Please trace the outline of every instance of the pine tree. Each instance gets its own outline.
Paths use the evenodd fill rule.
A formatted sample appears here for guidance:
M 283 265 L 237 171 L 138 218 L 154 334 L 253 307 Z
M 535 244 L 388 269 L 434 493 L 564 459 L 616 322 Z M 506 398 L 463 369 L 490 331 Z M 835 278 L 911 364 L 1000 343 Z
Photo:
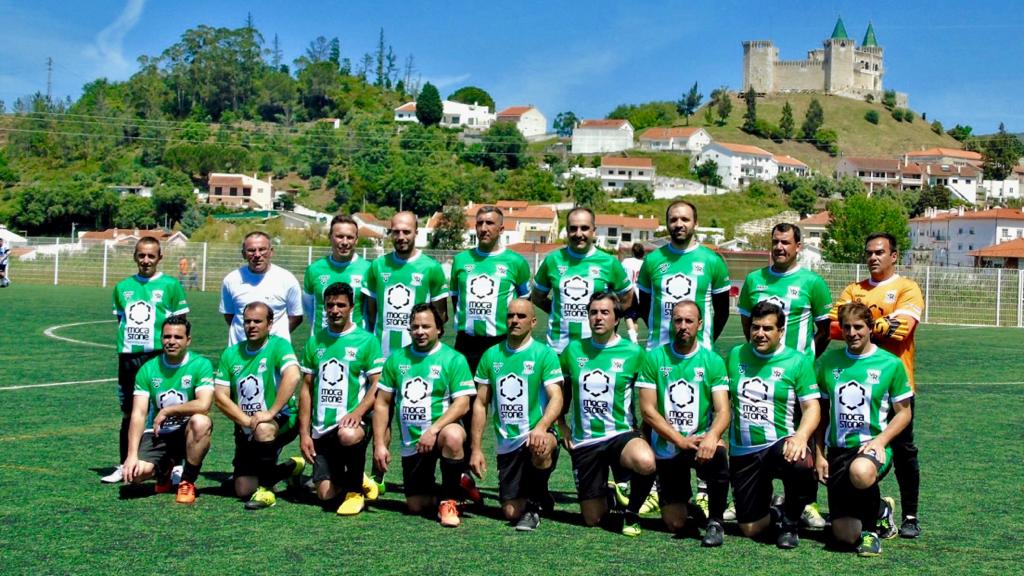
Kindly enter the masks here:
M 421 124 L 428 127 L 439 124 L 443 117 L 443 105 L 438 91 L 435 86 L 428 82 L 422 87 L 416 101 L 416 114 L 417 118 Z
M 756 93 L 751 85 L 744 96 L 746 103 L 746 112 L 744 115 L 744 122 L 742 126 L 742 130 L 749 133 L 754 133 L 756 129 L 757 114 L 756 107 Z
M 815 139 L 815 134 L 824 122 L 824 114 L 821 106 L 817 99 L 812 99 L 805 116 L 801 129 L 802 135 L 804 139 L 811 141 Z
M 786 139 L 792 138 L 794 134 L 795 126 L 792 107 L 787 99 L 784 105 L 779 125 L 783 135 Z

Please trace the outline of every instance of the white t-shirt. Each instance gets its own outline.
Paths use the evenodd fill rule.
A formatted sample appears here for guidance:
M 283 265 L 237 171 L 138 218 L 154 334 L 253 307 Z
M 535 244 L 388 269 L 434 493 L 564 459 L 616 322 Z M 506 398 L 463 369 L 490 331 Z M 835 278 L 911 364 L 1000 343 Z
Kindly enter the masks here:
M 628 276 L 634 287 L 634 297 L 637 297 L 637 281 L 640 270 L 642 266 L 643 260 L 633 257 L 623 259 L 622 264 Z
M 270 332 L 290 341 L 290 336 L 288 316 L 303 316 L 301 287 L 294 275 L 285 269 L 272 264 L 264 274 L 254 274 L 245 266 L 230 272 L 223 281 L 221 291 L 220 313 L 234 315 L 228 336 L 228 345 L 231 346 L 245 340 L 243 317 L 244 307 L 251 302 L 261 301 L 270 306 L 274 313 L 274 321 Z

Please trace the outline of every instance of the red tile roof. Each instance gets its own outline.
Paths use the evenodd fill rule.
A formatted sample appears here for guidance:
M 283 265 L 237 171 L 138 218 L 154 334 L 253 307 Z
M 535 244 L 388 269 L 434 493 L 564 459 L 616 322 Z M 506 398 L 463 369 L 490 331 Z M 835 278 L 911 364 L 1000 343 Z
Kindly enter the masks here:
M 91 231 L 85 232 L 81 235 L 81 239 L 86 240 L 110 240 L 130 236 L 134 236 L 138 238 L 147 237 L 152 237 L 161 240 L 165 240 L 173 235 L 174 231 L 166 231 L 162 229 L 146 230 L 127 228 L 115 228 L 102 231 Z
M 395 111 L 408 112 L 416 112 L 416 102 L 412 101 L 404 104 L 395 109 Z
M 809 216 L 806 218 L 797 222 L 797 225 L 801 227 L 816 226 L 825 226 L 829 223 L 831 218 L 830 214 L 827 210 Z
M 1019 238 L 1013 240 L 990 246 L 969 252 L 970 256 L 999 257 L 1024 258 L 1024 238 Z
M 659 225 L 658 220 L 653 217 L 648 218 L 630 217 L 619 215 L 596 214 L 596 226 L 616 226 L 624 228 L 651 230 L 656 230 Z
M 522 255 L 531 254 L 538 254 L 542 255 L 561 248 L 565 245 L 561 243 L 545 243 L 523 242 L 509 245 L 507 248 Z
M 777 164 L 790 166 L 804 168 L 809 167 L 804 163 L 788 155 L 776 155 L 773 157 Z
M 617 119 L 612 119 L 608 120 L 583 120 L 578 127 L 578 129 L 617 129 L 621 128 L 627 124 L 627 120 Z
M 647 129 L 640 134 L 639 138 L 642 140 L 668 140 L 672 138 L 688 138 L 702 129 L 698 127 L 675 127 L 671 128 L 659 127 L 653 127 Z
M 717 145 L 728 150 L 738 154 L 742 154 L 764 156 L 772 156 L 772 154 L 763 149 L 756 146 L 722 142 L 716 142 Z
M 516 119 L 535 107 L 529 106 L 513 106 L 505 109 L 498 113 L 497 116 L 499 118 L 505 117 L 510 118 L 515 117 Z
M 370 213 L 362 212 L 355 212 L 352 216 L 358 218 L 367 224 L 372 224 L 377 225 L 384 226 L 386 225 L 383 221 L 379 220 L 376 216 Z
M 979 177 L 980 171 L 976 168 L 969 165 L 965 166 L 961 166 L 945 164 L 926 164 L 922 167 L 926 173 L 933 176 L 938 175 L 973 177 Z
M 876 171 L 897 172 L 900 167 L 900 161 L 896 159 L 884 158 L 862 157 L 846 157 L 841 161 L 846 162 L 855 168 Z
M 905 155 L 909 157 L 950 157 L 959 158 L 967 160 L 971 160 L 982 161 L 982 156 L 980 153 L 971 151 L 940 147 L 936 147 L 920 151 L 906 153 Z
M 601 162 L 602 167 L 607 166 L 646 168 L 653 168 L 653 162 L 651 158 L 638 157 L 634 158 L 618 157 L 602 157 Z
M 911 219 L 910 222 L 922 222 L 941 221 L 959 219 L 968 219 L 972 220 L 989 219 L 1018 220 L 1024 220 L 1024 213 L 1020 209 L 1006 208 L 993 209 L 977 211 L 966 211 L 962 214 L 955 210 L 939 213 L 932 217 L 925 216 L 921 216 Z

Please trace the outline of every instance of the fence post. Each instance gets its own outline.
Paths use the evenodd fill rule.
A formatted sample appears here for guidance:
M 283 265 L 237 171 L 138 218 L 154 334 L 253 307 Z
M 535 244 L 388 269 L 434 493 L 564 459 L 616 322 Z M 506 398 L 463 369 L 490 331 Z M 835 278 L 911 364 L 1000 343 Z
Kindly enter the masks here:
M 58 236 L 55 240 L 54 265 L 54 285 L 59 285 L 59 269 L 60 239 Z
M 102 283 L 102 287 L 107 287 L 108 267 L 108 246 L 105 241 L 103 244 L 103 260 Z
M 208 243 L 204 242 L 203 245 L 203 261 L 201 287 L 201 291 L 205 292 L 206 290 L 207 269 L 208 255 Z
M 996 310 L 995 323 L 996 327 L 1000 327 L 1001 311 L 1001 290 L 1002 270 L 1000 267 L 997 271 L 997 280 L 996 303 Z
M 313 256 L 312 249 L 313 251 L 313 247 L 311 245 L 307 247 L 307 267 L 311 265 Z
M 854 282 L 858 282 L 861 277 L 861 264 L 859 263 L 857 264 L 856 265 L 856 274 L 855 272 Z
M 929 319 L 930 301 L 930 278 L 931 266 L 927 266 L 926 271 L 924 299 L 925 306 L 924 313 L 924 322 L 927 323 Z

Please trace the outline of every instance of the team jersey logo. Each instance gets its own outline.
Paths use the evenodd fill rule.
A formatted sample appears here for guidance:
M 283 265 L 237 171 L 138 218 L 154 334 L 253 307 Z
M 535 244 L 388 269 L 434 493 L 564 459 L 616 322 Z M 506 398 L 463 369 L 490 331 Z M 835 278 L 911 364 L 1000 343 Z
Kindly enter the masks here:
M 353 288 L 360 287 L 363 279 L 362 275 L 352 275 L 350 278 L 351 282 L 350 283 Z
M 564 320 L 578 322 L 586 322 L 588 314 L 587 309 L 589 299 L 592 293 L 592 286 L 588 281 L 577 275 L 563 279 L 561 286 L 562 297 L 561 302 L 562 315 Z
M 190 375 L 184 375 L 181 380 L 181 384 L 182 388 L 191 388 L 192 386 L 192 376 Z
M 421 286 L 423 278 L 423 275 L 420 273 L 411 273 L 411 282 L 413 286 Z
M 668 270 L 669 264 L 667 263 L 661 263 L 657 268 L 657 272 L 660 274 L 664 274 Z
M 594 370 L 581 376 L 582 390 L 588 394 L 596 398 L 608 393 L 611 390 L 612 380 L 611 376 L 601 370 Z
M 789 317 L 789 305 L 788 301 L 781 298 L 775 295 L 772 295 L 768 297 L 761 300 L 762 301 L 768 302 L 777 306 L 783 311 L 787 318 Z
M 662 282 L 662 291 L 666 297 L 667 316 L 671 316 L 671 305 L 681 300 L 693 298 L 694 288 L 694 281 L 686 275 L 681 273 L 678 273 L 665 277 Z
M 399 370 L 402 375 L 408 374 L 407 373 L 411 367 L 411 365 L 405 364 L 400 364 L 399 366 Z
M 697 367 L 699 368 L 694 368 L 694 379 L 697 381 L 702 381 L 704 380 L 705 372 L 704 368 L 701 368 Z
M 785 369 L 778 367 L 773 367 L 771 370 L 771 375 L 772 379 L 778 380 L 783 378 L 785 374 Z
M 577 362 L 579 367 L 581 368 L 586 365 L 589 359 L 586 357 L 577 357 Z
M 261 398 L 262 394 L 261 380 L 253 375 L 249 375 L 239 381 L 238 386 L 240 400 L 239 407 L 246 414 L 251 415 L 263 409 Z
M 513 402 L 523 396 L 525 392 L 525 383 L 522 378 L 515 374 L 508 374 L 498 380 L 498 391 L 502 398 L 507 402 Z
M 561 265 L 557 266 L 557 268 L 560 275 L 564 275 L 565 274 L 567 270 L 567 266 Z
M 134 294 L 134 291 L 126 291 L 122 294 L 126 300 L 130 300 Z
M 474 264 L 467 264 L 463 266 L 463 269 L 467 272 L 471 272 L 474 270 L 475 266 Z
M 692 271 L 694 275 L 700 276 L 704 274 L 704 264 L 700 262 L 694 262 L 692 266 Z
M 799 286 L 788 286 L 787 293 L 790 298 L 799 298 L 800 296 L 801 290 Z
M 153 316 L 153 308 L 148 302 L 139 301 L 130 305 L 127 312 L 127 317 L 134 325 L 141 326 L 149 322 Z
M 337 387 L 341 385 L 345 375 L 345 366 L 335 358 L 330 358 L 327 362 L 323 363 L 320 368 L 320 380 L 322 384 L 331 387 Z
M 186 400 L 185 396 L 180 392 L 172 389 L 160 394 L 158 397 L 158 405 L 160 409 L 163 409 L 172 406 L 183 404 Z
M 388 282 L 391 275 L 391 273 L 381 273 L 381 278 L 384 283 Z
M 686 407 L 693 403 L 695 396 L 694 386 L 682 378 L 670 384 L 667 389 L 668 393 L 673 405 L 677 407 Z
M 468 290 L 470 294 L 478 299 L 483 299 L 494 295 L 496 291 L 496 282 L 488 276 L 484 275 L 479 275 L 471 278 L 468 283 Z
M 237 376 L 241 371 L 242 370 L 242 366 L 237 364 L 236 365 L 232 365 L 231 370 L 232 374 Z
M 328 275 L 319 275 L 318 280 L 321 285 L 322 286 L 326 286 L 326 284 L 330 278 L 330 276 Z
M 507 273 L 507 267 L 504 265 L 497 265 L 496 268 L 496 273 L 497 277 L 502 278 L 506 277 Z
M 741 362 L 738 366 L 738 372 L 741 376 L 745 374 L 747 370 L 747 365 L 742 363 Z
M 526 401 L 526 382 L 519 376 L 515 374 L 507 374 L 498 381 L 498 394 L 502 401 L 498 403 L 499 419 L 506 424 L 527 426 L 529 423 L 527 418 L 528 412 Z
M 163 379 L 158 377 L 156 378 L 152 378 L 151 380 L 151 384 L 153 388 L 158 388 L 162 385 Z
M 441 377 L 442 366 L 438 365 L 431 365 L 430 368 L 430 379 L 437 379 Z
M 897 294 L 896 291 L 888 291 L 885 295 L 885 302 L 888 303 L 895 303 L 897 298 Z
M 427 397 L 430 386 L 426 381 L 419 377 L 415 377 L 407 381 L 404 386 L 403 395 L 404 399 L 415 404 L 421 402 Z
M 696 391 L 695 387 L 684 379 L 680 379 L 668 386 L 667 391 L 670 402 L 665 411 L 665 417 L 669 424 L 681 431 L 692 431 L 696 425 L 696 406 L 695 408 Z
M 579 276 L 572 276 L 563 281 L 562 290 L 565 297 L 574 302 L 579 302 L 589 297 L 590 289 L 590 283 Z
M 387 288 L 385 294 L 384 329 L 396 331 L 403 331 L 408 329 L 409 321 L 409 314 L 413 301 L 413 291 L 403 284 L 396 284 Z
M 851 411 L 855 410 L 866 403 L 867 391 L 857 381 L 849 381 L 839 387 L 838 392 L 839 400 L 843 407 Z
M 388 304 L 395 308 L 403 308 L 409 305 L 413 298 L 412 291 L 402 284 L 397 284 L 387 288 L 385 296 Z
M 618 358 L 613 358 L 611 364 L 611 371 L 616 372 L 622 372 L 624 369 L 624 359 Z
M 589 275 L 593 278 L 595 278 L 600 277 L 601 273 L 601 268 L 597 266 L 592 266 L 590 267 L 589 268 Z
M 770 421 L 770 412 L 771 408 L 768 402 L 769 396 L 769 389 L 768 384 L 758 377 L 740 382 L 740 410 L 742 419 L 761 425 L 767 425 Z
M 668 377 L 673 370 L 674 368 L 671 366 L 661 366 L 659 369 L 662 374 L 664 377 Z
M 760 378 L 755 378 L 745 380 L 741 383 L 740 392 L 741 396 L 751 402 L 759 403 L 767 400 L 769 395 L 769 389 L 767 383 Z
M 155 302 L 161 302 L 164 294 L 162 290 L 154 290 L 152 293 L 152 301 Z
M 267 369 L 267 358 L 261 358 L 257 371 L 257 373 L 262 373 L 266 371 Z
M 496 373 L 500 371 L 504 363 L 500 362 L 493 362 L 492 365 L 492 371 Z
M 867 372 L 867 379 L 869 384 L 876 384 L 880 383 L 881 371 L 874 369 L 868 369 Z
M 531 375 L 534 373 L 535 361 L 523 361 L 523 375 Z
M 358 350 L 354 347 L 345 347 L 345 354 L 344 359 L 347 361 L 352 361 L 356 360 Z

